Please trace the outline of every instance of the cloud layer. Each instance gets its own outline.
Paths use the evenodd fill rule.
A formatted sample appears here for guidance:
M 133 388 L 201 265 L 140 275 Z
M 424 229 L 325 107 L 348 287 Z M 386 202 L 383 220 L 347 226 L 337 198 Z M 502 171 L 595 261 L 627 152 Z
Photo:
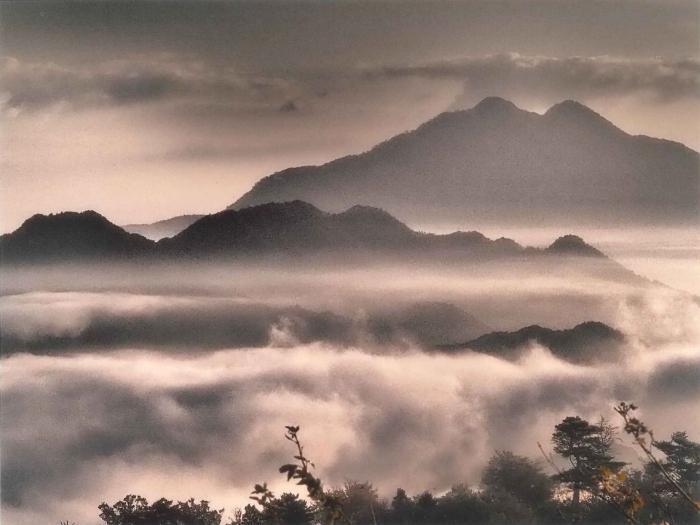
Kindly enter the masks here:
M 509 53 L 403 65 L 389 65 L 321 71 L 312 76 L 297 71 L 274 77 L 242 72 L 232 67 L 205 63 L 195 57 L 177 57 L 165 54 L 108 61 L 81 67 L 70 67 L 48 62 L 30 63 L 7 56 L 0 62 L 2 101 L 6 111 L 32 110 L 56 104 L 66 104 L 75 109 L 98 106 L 156 102 L 168 99 L 179 99 L 193 106 L 200 105 L 215 106 L 242 111 L 299 110 L 297 99 L 310 103 L 347 83 L 376 82 L 384 78 L 415 77 L 434 80 L 460 80 L 472 97 L 503 94 L 518 98 L 528 94 L 552 101 L 568 98 L 589 99 L 595 97 L 649 95 L 665 102 L 700 97 L 700 62 L 697 58 L 675 59 L 652 58 L 632 59 L 603 56 L 562 57 L 531 56 Z
M 371 76 L 380 74 L 392 77 L 411 76 L 433 79 L 455 79 L 465 82 L 465 89 L 476 94 L 485 93 L 493 94 L 503 90 L 518 98 L 523 95 L 540 96 L 547 100 L 568 93 L 568 98 L 587 100 L 593 97 L 626 96 L 641 94 L 651 95 L 665 101 L 687 98 L 696 99 L 700 96 L 700 60 L 693 58 L 676 60 L 659 58 L 633 59 L 603 56 L 581 57 L 565 57 L 525 56 L 515 53 L 465 58 L 402 66 L 388 66 L 367 74 Z
M 243 504 L 252 483 L 267 479 L 279 488 L 276 469 L 289 455 L 279 434 L 284 424 L 301 424 L 308 448 L 328 483 L 338 484 L 347 479 L 371 479 L 386 495 L 399 486 L 414 492 L 428 487 L 440 491 L 457 482 L 477 483 L 481 467 L 493 450 L 506 448 L 534 455 L 537 439 L 546 443 L 553 424 L 566 415 L 575 413 L 590 418 L 608 414 L 616 399 L 632 399 L 644 406 L 645 416 L 663 436 L 680 424 L 694 436 L 700 431 L 682 418 L 699 400 L 700 356 L 689 349 L 655 353 L 623 367 L 580 368 L 560 363 L 540 349 L 523 362 L 511 365 L 485 356 L 471 355 L 451 358 L 418 354 L 379 356 L 356 350 L 333 351 L 319 346 L 225 351 L 206 357 L 181 359 L 143 352 L 65 358 L 18 356 L 5 360 L 3 452 L 3 496 L 6 516 L 14 523 L 29 523 L 34 512 L 50 521 L 77 504 L 72 518 L 87 522 L 100 498 L 114 500 L 134 491 L 152 497 L 204 497 L 229 507 Z M 165 478 L 175 473 L 182 483 L 175 487 Z
M 108 61 L 88 66 L 64 66 L 51 62 L 27 62 L 7 56 L 0 61 L 4 106 L 6 111 L 34 110 L 60 104 L 79 110 L 92 107 L 158 102 L 169 99 L 185 100 L 192 105 L 202 104 L 231 106 L 240 110 L 269 109 L 277 102 L 285 102 L 296 95 L 294 80 L 241 74 L 231 67 L 207 65 L 193 58 L 177 57 L 167 54 Z
M 381 353 L 358 339 L 326 338 L 321 342 L 302 343 L 299 325 L 314 333 L 312 312 L 297 309 L 301 325 L 270 323 L 283 309 L 231 299 L 96 293 L 33 293 L 2 298 L 4 327 L 17 337 L 49 344 L 47 334 L 74 334 L 66 340 L 81 343 L 75 336 L 106 316 L 131 336 L 121 337 L 111 352 L 84 352 L 85 347 L 61 348 L 72 352 L 63 356 L 16 354 L 3 357 L 3 447 L 2 452 L 3 518 L 19 525 L 69 518 L 86 523 L 94 522 L 96 505 L 135 492 L 151 497 L 206 498 L 229 509 L 245 503 L 252 483 L 268 479 L 277 490 L 284 487 L 275 470 L 290 455 L 280 434 L 285 424 L 301 424 L 308 452 L 319 465 L 319 474 L 333 486 L 347 479 L 372 480 L 386 496 L 399 486 L 413 492 L 429 488 L 439 492 L 458 482 L 477 483 L 482 466 L 496 448 L 537 456 L 536 441 L 547 442 L 552 426 L 566 415 L 612 416 L 611 407 L 617 400 L 632 400 L 644 408 L 643 416 L 662 436 L 680 428 L 697 437 L 700 428 L 686 416 L 700 401 L 699 306 L 682 294 L 657 289 L 629 301 L 619 312 L 618 325 L 631 336 L 634 345 L 623 363 L 577 366 L 555 359 L 546 349 L 533 347 L 516 363 L 474 353 L 451 356 L 424 353 L 404 340 L 402 346 L 386 345 Z M 209 329 L 225 330 L 233 322 L 235 332 L 259 334 L 261 346 L 211 351 Z M 181 350 L 172 346 L 185 330 L 198 331 L 204 345 Z M 150 337 L 143 319 L 153 319 Z M 320 325 L 332 333 L 336 325 Z M 210 314 L 197 318 L 195 309 Z
M 468 341 L 488 331 L 488 327 L 456 306 L 438 302 L 421 302 L 389 311 L 379 308 L 373 310 L 358 309 L 342 315 L 331 311 L 261 303 L 247 300 L 210 297 L 178 297 L 112 293 L 42 293 L 38 292 L 0 297 L 0 314 L 3 319 L 2 330 L 3 353 L 10 354 L 25 351 L 50 354 L 88 350 L 94 351 L 129 348 L 159 348 L 171 352 L 209 351 L 224 348 L 260 347 L 271 345 L 288 346 L 318 342 L 345 347 L 363 344 L 368 347 L 403 348 L 413 344 L 428 346 Z

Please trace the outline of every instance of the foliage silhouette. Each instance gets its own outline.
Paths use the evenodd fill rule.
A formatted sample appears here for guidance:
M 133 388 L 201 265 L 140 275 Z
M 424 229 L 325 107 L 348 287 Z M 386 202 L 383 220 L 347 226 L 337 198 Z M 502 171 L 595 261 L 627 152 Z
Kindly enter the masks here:
M 624 431 L 632 437 L 635 443 L 643 452 L 648 460 L 646 468 L 647 474 L 657 478 L 661 477 L 666 483 L 660 488 L 654 488 L 652 492 L 656 499 L 662 500 L 665 494 L 673 499 L 681 499 L 694 511 L 692 515 L 696 520 L 700 514 L 700 503 L 694 499 L 690 492 L 697 491 L 697 481 L 700 474 L 700 444 L 690 441 L 684 432 L 673 432 L 671 441 L 657 441 L 652 430 L 633 414 L 638 408 L 633 404 L 622 402 L 615 407 L 615 411 L 621 416 L 625 424 Z M 668 456 L 666 461 L 660 460 L 654 452 L 655 448 Z M 664 507 L 669 508 L 668 502 Z
M 323 522 L 333 525 L 339 520 L 348 521 L 343 513 L 343 509 L 338 497 L 332 493 L 324 491 L 322 481 L 313 475 L 309 470 L 315 466 L 304 454 L 304 449 L 298 437 L 300 426 L 286 426 L 285 438 L 295 446 L 296 450 L 294 457 L 296 463 L 285 464 L 279 468 L 279 472 L 286 475 L 287 481 L 296 480 L 298 485 L 305 487 L 309 497 L 315 505 L 317 512 L 322 518 Z M 277 500 L 265 483 L 255 485 L 251 498 L 259 503 L 263 508 L 263 514 L 267 513 L 274 519 L 281 519 L 281 515 L 276 506 Z
M 162 498 L 151 504 L 143 497 L 134 495 L 129 495 L 112 505 L 105 503 L 99 504 L 100 518 L 108 525 L 220 525 L 224 509 L 218 510 L 210 509 L 208 501 L 195 502 L 193 498 L 183 502 L 174 503 L 169 500 Z
M 480 488 L 457 485 L 442 495 L 426 491 L 412 496 L 399 487 L 391 500 L 383 500 L 370 482 L 346 481 L 341 487 L 325 489 L 321 479 L 312 473 L 314 465 L 304 452 L 297 426 L 286 426 L 285 438 L 294 445 L 294 462 L 282 465 L 279 470 L 288 480 L 305 489 L 307 499 L 288 491 L 276 497 L 265 484 L 256 484 L 251 497 L 259 506 L 251 504 L 236 510 L 227 525 L 309 525 L 313 524 L 382 525 L 502 525 L 511 524 L 552 525 L 579 524 L 700 525 L 700 515 L 696 500 L 700 475 L 700 444 L 691 440 L 685 432 L 674 432 L 668 440 L 656 440 L 651 430 L 633 414 L 635 406 L 621 402 L 615 409 L 625 422 L 624 431 L 644 453 L 647 461 L 640 469 L 633 469 L 612 457 L 612 446 L 616 439 L 616 429 L 602 418 L 596 425 L 576 416 L 567 417 L 555 427 L 552 437 L 555 452 L 568 461 L 567 468 L 561 469 L 553 457 L 540 448 L 554 475 L 548 476 L 536 461 L 506 451 L 495 451 L 482 473 Z M 221 525 L 224 510 L 211 509 L 207 501 L 174 502 L 163 498 L 151 504 L 144 497 L 129 495 L 112 505 L 103 502 L 99 507 L 101 520 L 107 525 Z M 59 525 L 73 525 L 65 521 Z
M 565 418 L 562 422 L 555 426 L 555 431 L 552 435 L 552 441 L 555 452 L 567 459 L 571 467 L 556 474 L 557 480 L 570 486 L 573 494 L 573 504 L 574 508 L 579 505 L 581 492 L 586 490 L 595 491 L 601 481 L 601 475 L 604 469 L 614 472 L 619 471 L 625 464 L 615 461 L 610 453 L 610 449 L 613 443 L 615 429 L 603 419 L 596 426 L 577 416 Z

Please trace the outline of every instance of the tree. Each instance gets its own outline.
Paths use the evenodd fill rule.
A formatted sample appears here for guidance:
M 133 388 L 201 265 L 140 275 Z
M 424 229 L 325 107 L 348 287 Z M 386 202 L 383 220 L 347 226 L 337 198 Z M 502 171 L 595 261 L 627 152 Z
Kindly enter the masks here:
M 479 493 L 470 489 L 463 485 L 455 485 L 452 489 L 439 499 L 437 513 L 438 519 L 435 521 L 446 524 L 485 524 L 490 522 L 491 514 L 488 503 L 484 497 Z
M 412 521 L 415 508 L 415 504 L 409 497 L 404 489 L 398 488 L 394 497 L 391 502 L 391 509 L 393 520 L 398 523 L 407 523 Z
M 516 455 L 508 451 L 498 451 L 491 458 L 482 475 L 482 483 L 487 491 L 495 494 L 502 493 L 511 495 L 534 510 L 539 508 L 548 502 L 551 496 L 552 488 L 551 480 L 534 461 L 528 458 Z
M 677 443 L 659 442 L 655 440 L 653 431 L 634 415 L 637 408 L 634 404 L 622 402 L 615 407 L 615 411 L 621 416 L 625 424 L 624 431 L 632 437 L 639 448 L 643 451 L 652 467 L 668 483 L 668 487 L 671 493 L 682 500 L 686 501 L 697 515 L 700 515 L 700 502 L 696 501 L 672 472 L 667 469 L 665 463 L 655 456 L 654 449 L 661 450 L 658 445 L 664 446 L 674 458 L 668 458 L 667 462 L 669 466 L 678 468 L 687 475 L 693 475 L 694 470 L 691 464 L 687 466 L 685 456 L 689 450 L 692 458 L 695 454 L 697 443 L 681 438 L 681 444 Z
M 666 456 L 666 460 L 662 461 L 662 465 L 669 474 L 675 477 L 678 483 L 689 495 L 697 497 L 700 492 L 700 488 L 698 484 L 700 480 L 700 444 L 689 439 L 686 432 L 674 432 L 669 441 L 656 441 L 652 444 Z M 649 463 L 649 468 L 654 471 L 658 472 L 658 467 L 652 463 Z
M 299 498 L 298 494 L 284 493 L 278 498 L 274 498 L 263 508 L 262 515 L 262 519 L 263 523 L 273 525 L 308 525 L 312 522 L 313 516 L 313 511 L 308 506 L 307 502 Z
M 555 452 L 567 459 L 571 466 L 555 475 L 555 479 L 569 485 L 573 493 L 573 505 L 575 509 L 579 507 L 581 491 L 586 490 L 597 492 L 597 487 L 604 472 L 617 472 L 623 467 L 625 463 L 615 461 L 610 452 L 616 430 L 601 417 L 599 424 L 594 425 L 577 416 L 569 416 L 556 426 L 552 438 Z
M 410 506 L 411 501 L 407 494 L 405 490 L 401 488 L 397 488 L 396 494 L 392 500 L 391 505 L 392 509 L 396 510 L 400 510 Z
M 256 507 L 254 505 L 248 504 L 244 508 L 241 514 L 240 519 L 238 525 L 264 525 L 264 520 L 262 512 Z
M 380 501 L 377 494 L 377 490 L 368 482 L 347 481 L 344 485 L 342 489 L 336 490 L 334 494 L 342 506 L 345 517 L 352 523 L 373 524 L 377 522 L 377 512 L 383 513 L 384 509 L 384 505 Z
M 414 507 L 415 511 L 414 515 L 416 521 L 424 523 L 435 523 L 435 515 L 438 501 L 432 493 L 428 491 L 425 491 L 414 497 L 415 506 Z
M 280 473 L 286 475 L 288 481 L 295 480 L 297 485 L 305 487 L 308 495 L 315 506 L 321 522 L 333 525 L 339 520 L 347 522 L 347 518 L 344 515 L 342 506 L 336 495 L 324 489 L 321 479 L 313 475 L 311 471 L 315 466 L 311 460 L 304 455 L 304 448 L 298 437 L 300 426 L 286 426 L 285 439 L 289 441 L 294 445 L 296 452 L 294 456 L 296 462 L 283 465 L 278 469 Z M 270 511 L 274 516 L 275 510 L 273 505 L 280 502 L 268 488 L 266 483 L 255 485 L 250 497 L 263 507 L 263 512 Z
M 135 495 L 129 495 L 111 506 L 106 503 L 99 504 L 100 518 L 108 525 L 139 525 L 143 524 L 154 525 L 220 525 L 224 509 L 218 510 L 210 509 L 208 501 L 203 501 L 197 503 L 192 499 L 174 504 L 169 500 L 162 498 L 150 505 L 145 498 Z

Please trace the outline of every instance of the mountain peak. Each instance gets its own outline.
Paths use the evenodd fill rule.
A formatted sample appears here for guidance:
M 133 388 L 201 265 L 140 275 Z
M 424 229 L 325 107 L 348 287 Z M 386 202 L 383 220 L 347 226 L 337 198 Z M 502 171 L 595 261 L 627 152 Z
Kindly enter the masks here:
M 545 112 L 544 116 L 550 119 L 559 120 L 565 120 L 574 119 L 578 121 L 585 122 L 585 121 L 603 123 L 609 127 L 616 127 L 612 123 L 596 112 L 587 106 L 577 101 L 569 99 L 552 106 Z
M 80 212 L 75 212 L 69 211 L 57 213 L 46 214 L 36 214 L 32 216 L 21 225 L 18 231 L 31 232 L 48 228 L 63 228 L 92 227 L 111 226 L 111 224 L 104 216 L 93 210 L 87 210 Z
M 384 221 L 389 220 L 393 222 L 401 222 L 382 208 L 364 205 L 355 205 L 338 214 L 338 215 L 349 218 L 356 217 L 370 218 L 376 220 L 380 220 Z
M 232 212 L 239 211 L 238 216 L 246 222 L 262 220 L 264 222 L 277 222 L 290 224 L 294 222 L 314 219 L 328 214 L 308 202 L 297 199 L 293 200 L 288 200 L 272 201 L 261 204 L 253 205 L 237 210 L 227 209 L 221 212 L 205 217 L 212 220 L 216 217 L 230 217 Z M 202 221 L 196 221 L 192 226 L 196 226 Z
M 360 214 L 365 213 L 375 214 L 390 215 L 386 211 L 380 208 L 371 206 L 356 204 L 358 205 L 354 205 L 343 212 L 347 214 L 360 213 Z
M 396 235 L 400 236 L 413 234 L 413 231 L 405 224 L 381 208 L 363 205 L 355 205 L 346 210 L 334 215 L 335 220 L 357 228 L 364 228 L 373 230 L 378 233 L 380 232 L 386 235 Z
M 491 113 L 502 113 L 520 109 L 515 104 L 503 98 L 495 96 L 491 96 L 485 98 L 478 103 L 473 109 L 475 111 L 482 114 Z
M 343 157 L 319 166 L 302 166 L 281 171 L 257 181 L 252 189 L 229 207 L 235 209 L 276 201 L 304 200 L 322 209 L 337 212 L 359 203 L 380 207 L 404 221 L 423 223 L 512 222 L 533 224 L 541 218 L 558 223 L 596 225 L 662 221 L 669 223 L 697 221 L 699 205 L 697 175 L 700 158 L 697 152 L 658 140 L 631 136 L 579 102 L 568 100 L 555 105 L 543 115 L 521 109 L 501 97 L 487 97 L 470 109 L 444 112 L 412 130 L 397 135 L 362 153 Z
M 90 210 L 82 212 L 65 212 L 47 215 L 37 214 L 28 219 L 15 232 L 1 236 L 3 257 L 9 261 L 21 260 L 28 261 L 53 260 L 66 260 L 80 258 L 107 259 L 140 255 L 150 252 L 155 244 L 141 236 L 128 233 L 114 224 L 97 212 Z
M 258 205 L 248 207 L 247 209 L 251 211 L 268 213 L 271 211 L 275 211 L 285 213 L 289 213 L 315 215 L 325 213 L 309 202 L 298 199 L 293 200 L 281 201 L 273 201 Z
M 580 237 L 572 234 L 568 234 L 557 238 L 547 249 L 548 252 L 559 254 L 592 257 L 605 257 L 604 254 L 592 246 L 588 244 Z

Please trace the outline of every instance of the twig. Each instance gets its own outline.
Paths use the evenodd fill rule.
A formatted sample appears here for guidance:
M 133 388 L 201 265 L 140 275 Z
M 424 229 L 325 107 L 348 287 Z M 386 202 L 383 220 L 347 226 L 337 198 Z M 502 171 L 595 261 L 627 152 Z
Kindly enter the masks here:
M 630 417 L 630 413 L 638 408 L 635 405 L 622 402 L 613 409 L 623 418 L 625 425 L 624 430 L 632 436 L 634 440 L 642 450 L 650 461 L 657 467 L 663 476 L 676 490 L 697 512 L 700 512 L 700 506 L 671 475 L 656 457 L 644 438 L 644 434 L 648 434 L 650 438 L 651 447 L 656 443 L 652 430 L 647 428 L 640 420 L 634 417 Z

